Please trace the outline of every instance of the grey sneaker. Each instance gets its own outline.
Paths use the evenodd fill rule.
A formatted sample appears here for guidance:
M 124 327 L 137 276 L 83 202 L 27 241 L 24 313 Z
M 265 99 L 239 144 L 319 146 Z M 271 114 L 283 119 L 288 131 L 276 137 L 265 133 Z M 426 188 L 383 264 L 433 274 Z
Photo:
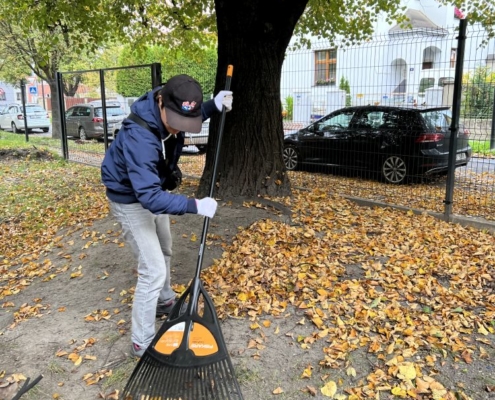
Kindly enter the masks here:
M 157 318 L 161 318 L 163 316 L 170 314 L 177 301 L 178 300 L 173 300 L 168 303 L 159 303 L 157 304 L 156 315 Z M 187 302 L 184 302 L 182 306 L 179 314 L 183 314 L 186 311 L 187 307 Z
M 131 355 L 135 356 L 136 357 L 142 357 L 146 349 L 142 348 L 138 345 L 134 343 L 132 343 L 131 346 Z

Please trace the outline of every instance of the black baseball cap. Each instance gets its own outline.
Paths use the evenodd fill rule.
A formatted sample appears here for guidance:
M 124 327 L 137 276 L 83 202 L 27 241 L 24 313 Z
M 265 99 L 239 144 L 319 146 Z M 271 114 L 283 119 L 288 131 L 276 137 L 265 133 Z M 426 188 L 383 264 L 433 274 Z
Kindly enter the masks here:
M 202 130 L 202 112 L 201 108 L 203 100 L 203 93 L 200 85 L 195 79 L 190 76 L 184 74 L 175 76 L 169 79 L 160 91 L 162 98 L 162 104 L 165 109 L 167 122 L 172 128 L 187 132 L 198 133 Z

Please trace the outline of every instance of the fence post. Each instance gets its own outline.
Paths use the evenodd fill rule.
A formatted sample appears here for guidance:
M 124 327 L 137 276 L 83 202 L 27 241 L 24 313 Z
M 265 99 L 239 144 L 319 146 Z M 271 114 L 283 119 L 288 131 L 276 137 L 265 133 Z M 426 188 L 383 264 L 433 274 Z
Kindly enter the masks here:
M 27 143 L 29 141 L 29 137 L 27 123 L 26 103 L 25 88 L 25 80 L 21 79 L 20 83 L 21 93 L 21 97 L 23 112 L 22 110 L 23 116 L 23 120 L 25 132 L 25 137 Z
M 64 159 L 67 160 L 69 159 L 68 149 L 67 134 L 65 114 L 65 109 L 63 89 L 63 78 L 62 73 L 56 71 L 56 82 L 57 88 L 58 104 L 60 121 L 61 137 L 62 151 Z M 53 128 L 53 120 L 52 122 L 52 130 Z
M 104 70 L 100 68 L 99 72 L 100 86 L 101 90 L 102 108 L 103 119 L 104 141 L 104 146 L 105 152 L 107 151 L 109 146 L 108 141 L 108 120 L 107 116 L 106 97 L 106 90 L 105 85 Z
M 490 150 L 494 150 L 495 148 L 495 91 L 494 89 L 493 97 L 494 97 L 493 101 L 492 120 L 491 132 L 490 141 Z
M 152 88 L 154 88 L 158 86 L 162 83 L 162 77 L 161 64 L 159 63 L 152 63 L 151 66 L 152 84 Z
M 447 221 L 451 220 L 453 200 L 453 195 L 455 183 L 455 171 L 457 147 L 457 138 L 459 127 L 459 121 L 462 91 L 462 79 L 466 37 L 467 25 L 467 20 L 465 19 L 460 19 L 459 28 L 457 55 L 454 84 L 453 102 L 452 109 L 452 119 L 450 129 L 450 135 L 447 179 L 444 214 Z

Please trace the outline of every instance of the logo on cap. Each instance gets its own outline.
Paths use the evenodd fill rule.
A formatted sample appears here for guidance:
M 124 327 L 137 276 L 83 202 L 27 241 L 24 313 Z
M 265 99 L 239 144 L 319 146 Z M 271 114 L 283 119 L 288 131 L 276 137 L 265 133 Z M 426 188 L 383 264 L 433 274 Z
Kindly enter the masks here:
M 181 109 L 186 112 L 189 112 L 193 110 L 197 103 L 194 101 L 190 102 L 186 101 L 182 103 Z

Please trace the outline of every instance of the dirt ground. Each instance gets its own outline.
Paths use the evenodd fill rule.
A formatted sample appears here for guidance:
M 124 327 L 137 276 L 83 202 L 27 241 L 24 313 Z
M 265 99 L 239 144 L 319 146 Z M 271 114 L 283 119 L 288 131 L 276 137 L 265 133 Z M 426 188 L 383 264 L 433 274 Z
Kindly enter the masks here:
M 57 399 L 72 400 L 115 399 L 127 381 L 137 361 L 129 355 L 130 343 L 131 298 L 136 279 L 135 271 L 136 263 L 120 234 L 120 226 L 109 216 L 89 226 L 82 226 L 61 232 L 63 239 L 51 248 L 46 259 L 51 265 L 50 273 L 28 285 L 24 290 L 5 299 L 13 304 L 0 308 L 0 379 L 17 373 L 33 379 L 42 374 L 42 381 L 21 398 L 34 400 Z M 383 363 L 363 348 L 352 352 L 346 363 L 354 367 L 355 375 L 344 369 L 322 369 L 318 367 L 325 344 L 322 339 L 305 349 L 298 343 L 298 337 L 309 337 L 315 330 L 304 316 L 304 310 L 293 309 L 278 317 L 264 315 L 255 329 L 250 319 L 229 317 L 220 323 L 245 400 L 276 399 L 287 400 L 314 399 L 329 399 L 320 392 L 325 380 L 331 379 L 339 384 L 339 394 L 346 388 L 365 383 L 368 376 Z M 226 246 L 240 230 L 259 220 L 268 218 L 287 220 L 289 211 L 280 207 L 247 207 L 240 202 L 221 202 L 216 216 L 211 222 L 203 267 L 208 268 L 214 258 L 220 258 Z M 446 358 L 436 366 L 439 379 L 448 390 L 463 389 L 473 400 L 495 398 L 495 393 L 486 389 L 495 387 L 495 350 L 489 346 L 486 360 L 475 360 L 468 366 Z M 203 220 L 195 215 L 172 217 L 174 241 L 172 280 L 174 284 L 187 285 L 195 271 Z M 11 399 L 20 387 L 15 383 L 0 388 L 0 399 Z M 350 266 L 345 274 L 349 279 L 359 278 L 362 272 L 358 266 Z M 24 311 L 25 318 L 15 323 L 14 312 Z M 398 398 L 384 390 L 381 399 Z M 304 370 L 313 370 L 306 377 L 302 377 Z
M 89 226 L 63 231 L 64 237 L 52 250 L 47 260 L 51 261 L 53 274 L 38 280 L 7 300 L 15 305 L 0 309 L 0 370 L 5 375 L 20 374 L 33 379 L 42 373 L 43 379 L 22 398 L 29 399 L 64 399 L 68 400 L 110 398 L 124 385 L 136 362 L 129 354 L 130 345 L 131 295 L 136 278 L 135 271 L 136 264 L 128 246 L 124 245 L 118 224 L 110 216 Z M 304 316 L 300 311 L 274 321 L 279 328 L 279 333 L 275 334 L 272 328 L 254 334 L 249 320 L 232 318 L 222 321 L 222 330 L 246 400 L 272 397 L 271 392 L 279 387 L 284 387 L 284 393 L 278 398 L 295 399 L 308 396 L 298 390 L 304 389 L 307 383 L 299 380 L 297 376 L 307 364 L 315 362 L 296 346 L 295 337 L 303 330 L 310 329 L 296 323 Z M 214 258 L 221 257 L 224 245 L 241 229 L 262 218 L 284 218 L 283 213 L 272 208 L 263 209 L 233 204 L 220 204 L 217 214 L 210 224 L 208 233 L 214 240 L 208 240 L 203 266 L 207 267 Z M 174 249 L 172 277 L 174 284 L 187 285 L 196 268 L 203 219 L 195 215 L 172 217 L 174 241 Z M 0 389 L 0 399 L 11 399 L 22 382 Z M 27 308 L 26 319 L 15 324 L 13 314 L 22 305 Z M 261 334 L 264 338 L 265 349 L 249 348 L 249 342 Z M 72 352 L 83 358 L 79 365 L 77 358 L 68 359 Z

